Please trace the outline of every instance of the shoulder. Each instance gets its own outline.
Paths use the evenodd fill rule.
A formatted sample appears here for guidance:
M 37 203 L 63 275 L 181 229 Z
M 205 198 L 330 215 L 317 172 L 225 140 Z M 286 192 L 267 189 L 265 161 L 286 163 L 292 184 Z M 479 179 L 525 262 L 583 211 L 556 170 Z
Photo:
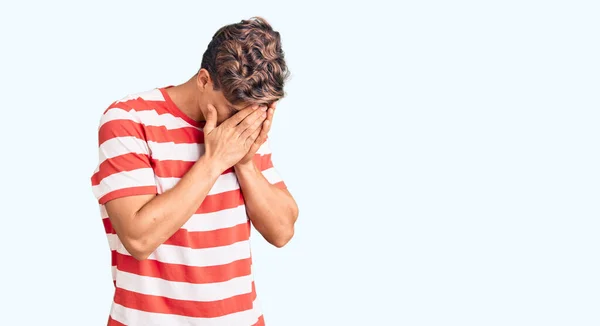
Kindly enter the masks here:
M 157 88 L 141 92 L 128 94 L 113 102 L 106 108 L 102 114 L 100 123 L 101 125 L 109 121 L 125 119 L 126 120 L 131 120 L 143 124 L 144 116 L 151 114 L 155 114 L 157 104 L 165 101 L 164 97 L 160 89 Z

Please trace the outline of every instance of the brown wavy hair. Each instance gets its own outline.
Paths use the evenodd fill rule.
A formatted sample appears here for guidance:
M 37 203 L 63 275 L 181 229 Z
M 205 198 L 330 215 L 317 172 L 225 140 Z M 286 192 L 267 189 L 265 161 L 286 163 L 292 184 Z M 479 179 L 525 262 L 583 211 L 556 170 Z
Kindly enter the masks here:
M 243 104 L 270 104 L 284 97 L 284 85 L 290 74 L 284 59 L 284 53 L 282 49 L 280 33 L 274 30 L 268 22 L 262 17 L 253 17 L 247 20 L 221 27 L 214 35 L 203 55 L 201 66 L 209 72 L 216 91 L 222 91 L 226 99 L 234 105 Z

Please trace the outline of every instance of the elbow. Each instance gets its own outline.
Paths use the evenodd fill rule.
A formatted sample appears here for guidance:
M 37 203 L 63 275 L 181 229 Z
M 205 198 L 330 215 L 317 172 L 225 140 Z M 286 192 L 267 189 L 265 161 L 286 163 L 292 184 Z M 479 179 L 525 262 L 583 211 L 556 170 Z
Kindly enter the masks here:
M 139 261 L 147 260 L 150 255 L 150 252 L 146 251 L 139 251 L 131 253 L 130 253 L 132 257 Z
M 294 205 L 292 207 L 292 213 L 291 211 L 292 217 L 292 226 L 297 221 L 299 214 L 299 209 L 296 203 L 294 201 Z
M 277 248 L 282 248 L 293 238 L 294 234 L 294 226 L 299 214 L 297 205 L 295 203 L 291 208 L 290 216 L 289 225 L 279 230 L 278 235 L 271 240 L 273 241 L 268 241 Z
M 154 249 L 149 246 L 146 241 L 140 240 L 128 239 L 125 241 L 123 241 L 123 244 L 128 253 L 134 258 L 139 261 L 146 260 L 154 250 Z
M 294 234 L 294 230 L 293 225 L 285 230 L 281 230 L 276 237 L 273 237 L 269 242 L 274 246 L 278 248 L 282 248 L 292 239 Z

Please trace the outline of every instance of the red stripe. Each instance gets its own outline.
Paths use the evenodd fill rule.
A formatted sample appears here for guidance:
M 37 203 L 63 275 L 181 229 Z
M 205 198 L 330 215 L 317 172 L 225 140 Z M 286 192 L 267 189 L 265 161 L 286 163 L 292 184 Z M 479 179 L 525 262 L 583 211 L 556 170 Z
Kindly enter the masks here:
M 174 160 L 160 160 L 152 159 L 152 164 L 154 168 L 154 172 L 156 176 L 165 178 L 170 177 L 181 178 L 191 169 L 195 162 L 184 161 Z
M 258 320 L 257 323 L 256 323 L 251 326 L 265 326 L 264 316 L 262 315 L 261 315 Z
M 115 233 L 114 229 L 112 226 L 112 224 L 109 217 L 106 217 L 102 219 L 102 220 L 104 227 L 106 233 L 109 234 Z
M 237 207 L 244 204 L 244 199 L 242 193 L 239 188 L 234 190 L 230 191 L 212 195 L 207 195 L 202 203 L 196 212 L 196 214 L 210 213 L 233 208 Z
M 139 98 L 138 98 L 125 101 L 112 103 L 109 107 L 104 113 L 113 108 L 118 108 L 127 111 L 131 111 L 132 109 L 137 112 L 142 111 L 146 111 L 151 110 L 155 111 L 160 115 L 168 113 L 174 115 L 167 107 L 166 101 L 158 100 L 159 101 L 146 100 Z
M 278 188 L 283 189 L 287 189 L 287 188 L 286 184 L 282 181 L 272 184 Z
M 185 229 L 178 229 L 164 244 L 179 246 L 195 249 L 210 248 L 230 245 L 242 241 L 248 240 L 250 235 L 246 222 L 232 227 L 208 231 L 200 231 L 190 232 Z
M 143 186 L 141 187 L 134 187 L 115 190 L 108 193 L 103 196 L 99 199 L 99 204 L 103 205 L 107 202 L 113 199 L 130 196 L 141 195 L 149 195 L 157 193 L 157 186 Z
M 271 159 L 272 154 L 268 153 L 270 154 L 259 155 L 261 154 L 256 154 L 253 158 L 254 161 L 257 167 L 262 171 L 263 171 L 273 166 Z
M 195 213 L 198 214 L 210 213 L 237 207 L 244 204 L 243 196 L 239 188 L 231 191 L 206 196 L 204 200 Z M 152 194 L 156 194 L 157 190 L 156 186 L 147 186 L 143 187 L 135 187 L 116 190 L 108 193 L 99 199 L 99 203 L 103 205 L 107 202 L 113 199 L 129 196 Z
M 203 267 L 189 266 L 178 264 L 165 263 L 148 259 L 139 261 L 130 256 L 116 253 L 117 268 L 121 271 L 143 276 L 154 277 L 170 281 L 200 284 L 223 282 L 239 277 L 251 275 L 251 258 L 243 259 L 227 264 Z
M 173 314 L 191 317 L 209 318 L 213 318 L 222 316 L 251 309 L 253 308 L 253 302 L 256 296 L 253 284 L 252 292 L 217 301 L 201 302 L 197 301 L 181 300 L 158 296 L 141 294 L 126 290 L 121 288 L 117 288 L 115 293 L 114 302 L 128 308 L 157 313 Z
M 117 137 L 135 137 L 144 140 L 145 136 L 144 130 L 141 124 L 131 120 L 123 119 L 116 120 L 112 120 L 105 123 L 101 126 L 98 132 L 98 144 L 99 146 L 108 140 Z
M 145 154 L 129 153 L 119 156 L 107 159 L 100 164 L 97 172 L 92 177 L 92 185 L 95 186 L 100 184 L 103 179 L 111 175 L 121 172 L 126 172 L 144 168 L 152 168 L 149 156 Z
M 148 155 L 133 153 L 126 154 L 111 158 L 106 160 L 99 165 L 98 171 L 92 176 L 91 180 L 93 186 L 99 185 L 102 180 L 107 177 L 116 173 L 132 171 L 137 169 L 146 168 L 153 168 L 155 176 L 167 178 L 168 177 L 181 178 L 191 169 L 195 162 L 174 160 L 158 160 L 149 158 Z M 222 175 L 233 172 L 233 168 L 229 168 L 222 172 Z
M 121 323 L 113 319 L 109 316 L 109 318 L 107 326 L 128 326 L 126 325 Z
M 159 142 L 189 143 L 204 144 L 204 135 L 203 131 L 197 129 L 191 126 L 174 129 L 168 129 L 164 126 L 145 126 L 146 134 L 146 138 L 148 141 Z
M 268 169 L 273 167 L 273 163 L 271 160 L 271 154 L 268 154 L 269 157 L 262 159 L 264 160 L 260 163 L 262 164 L 260 169 L 262 170 L 260 171 L 264 171 Z
M 162 142 L 187 143 L 204 143 L 204 133 L 200 130 L 192 126 L 187 126 L 175 129 L 168 129 L 164 126 L 157 126 L 145 125 L 142 123 L 127 119 L 117 119 L 105 122 L 99 129 L 99 145 L 113 138 L 120 137 L 135 137 L 145 141 Z
M 170 106 L 175 106 L 170 99 L 168 95 L 164 89 L 159 89 L 159 90 L 163 96 L 164 100 L 146 100 L 139 98 L 129 100 L 116 103 L 117 102 L 112 103 L 108 109 L 105 112 L 112 108 L 119 108 L 128 111 L 133 110 L 137 112 L 150 110 L 155 111 L 160 115 L 166 114 L 170 114 L 176 117 L 180 118 L 193 125 L 203 126 L 204 122 L 195 121 L 180 112 L 175 111 L 175 112 L 171 110 Z
M 98 169 L 99 171 L 92 176 L 92 185 L 97 185 L 105 178 L 113 174 L 126 171 L 130 171 L 142 168 L 153 168 L 156 176 L 165 178 L 168 177 L 181 178 L 191 169 L 195 162 L 175 160 L 160 160 L 149 157 L 148 155 L 135 153 L 129 153 L 108 159 L 101 163 Z M 261 155 L 256 154 L 254 161 L 258 168 L 263 171 L 274 166 L 270 158 L 271 154 Z M 233 168 L 228 168 L 222 174 L 234 172 Z
M 154 110 L 155 106 L 159 107 L 161 103 L 166 103 L 163 101 L 151 101 L 142 99 L 138 97 L 138 98 L 122 101 L 121 100 L 113 102 L 107 109 L 104 113 L 105 114 L 111 109 L 116 108 L 124 110 L 129 112 L 133 109 L 135 111 Z
M 244 204 L 244 199 L 240 189 L 236 189 L 230 191 L 206 196 L 204 200 L 195 213 L 198 214 L 210 213 L 237 207 Z M 116 190 L 108 193 L 99 199 L 99 203 L 103 205 L 107 202 L 113 199 L 129 196 L 152 194 L 157 194 L 157 186 L 144 186 L 142 187 L 133 187 Z M 279 183 L 283 186 L 283 182 Z
M 151 164 L 154 169 L 154 173 L 159 177 L 168 177 L 181 178 L 191 169 L 195 162 L 172 160 L 162 160 L 152 159 Z M 233 172 L 233 168 L 227 168 L 222 174 Z

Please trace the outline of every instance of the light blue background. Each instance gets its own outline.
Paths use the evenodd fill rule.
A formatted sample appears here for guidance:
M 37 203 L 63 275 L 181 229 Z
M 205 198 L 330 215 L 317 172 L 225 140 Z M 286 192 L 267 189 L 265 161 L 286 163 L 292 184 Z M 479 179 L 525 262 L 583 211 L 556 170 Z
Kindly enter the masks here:
M 599 202 L 600 190 L 599 157 L 600 7 L 593 1 L 471 1 L 337 2 L 230 1 L 203 3 L 197 1 L 44 1 L 13 1 L 0 4 L 2 116 L 1 120 L 2 222 L 2 325 L 106 325 L 112 292 L 108 246 L 88 180 L 97 163 L 96 132 L 100 114 L 111 102 L 127 94 L 186 81 L 200 66 L 202 54 L 217 28 L 258 14 L 264 17 L 280 32 L 292 76 L 286 88 L 288 96 L 280 103 L 271 135 L 275 164 L 301 206 L 294 240 L 281 250 L 270 246 L 254 232 L 253 244 L 258 292 L 268 326 L 323 325 L 483 326 L 492 325 L 600 325 Z

